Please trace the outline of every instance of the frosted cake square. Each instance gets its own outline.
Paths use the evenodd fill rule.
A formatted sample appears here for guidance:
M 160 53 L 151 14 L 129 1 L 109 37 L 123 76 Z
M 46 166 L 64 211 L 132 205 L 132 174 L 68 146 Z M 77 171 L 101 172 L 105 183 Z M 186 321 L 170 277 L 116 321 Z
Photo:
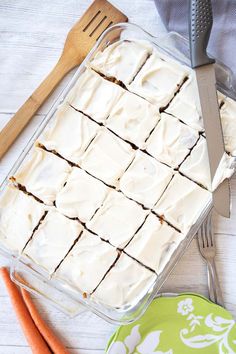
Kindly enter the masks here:
M 106 126 L 113 131 L 122 138 L 134 144 L 140 148 L 142 148 L 146 139 L 147 139 L 153 129 L 156 125 L 160 118 L 159 110 L 156 107 L 140 97 L 134 94 L 130 93 L 126 91 L 119 99 L 113 108 L 107 121 L 106 122 Z
M 45 203 L 45 204 L 52 205 L 56 198 L 56 194 L 60 191 L 66 181 L 68 176 L 71 171 L 71 166 L 65 161 L 52 153 L 51 153 L 39 148 L 34 148 L 31 154 L 28 159 L 20 168 L 15 174 L 12 178 L 19 184 L 26 188 L 27 192 L 31 193 Z
M 77 288 L 82 294 L 90 294 L 99 284 L 117 258 L 118 254 L 115 248 L 103 241 L 97 236 L 92 234 L 86 230 L 84 230 L 78 241 L 63 261 L 54 275 L 55 278 L 61 279 L 73 287 Z
M 173 171 L 168 167 L 147 154 L 141 151 L 137 151 L 134 159 L 131 164 L 125 172 L 120 181 L 120 188 L 122 192 L 130 198 L 142 204 L 148 208 L 152 208 L 159 199 L 170 181 L 173 175 Z
M 125 40 L 123 41 L 118 41 L 104 49 L 104 51 L 96 53 L 94 59 L 90 62 L 90 66 L 95 70 L 103 74 L 108 77 L 114 78 L 122 82 L 126 85 L 130 83 L 133 79 L 144 63 L 152 51 L 152 46 L 145 41 L 129 41 Z
M 92 118 L 94 120 L 100 123 L 105 121 L 109 115 L 112 108 L 119 98 L 125 91 L 119 86 L 102 78 L 101 76 L 92 70 L 88 69 L 80 76 L 75 85 L 71 90 L 65 100 L 73 107 L 78 110 Z
M 133 201 L 127 198 L 120 192 L 112 190 L 108 195 L 102 206 L 95 214 L 91 220 L 87 223 L 87 227 L 94 232 L 99 236 L 104 239 L 109 241 L 112 245 L 120 248 L 125 246 L 128 242 L 133 236 L 137 230 L 143 223 L 149 211 L 143 209 L 142 207 Z
M 185 123 L 191 127 L 199 131 L 203 131 L 204 129 L 203 121 L 201 111 L 199 98 L 197 85 L 196 78 L 191 74 L 181 88 L 179 92 L 173 99 L 170 103 L 166 110 L 167 113 L 171 114 Z M 221 104 L 224 97 L 219 91 L 218 96 L 219 105 Z
M 168 61 L 162 59 L 159 55 L 155 53 L 150 56 L 141 69 L 137 75 L 134 80 L 128 87 L 130 91 L 134 92 L 154 104 L 159 108 L 162 108 L 166 106 L 174 96 L 174 95 L 178 90 L 181 84 L 182 84 L 188 73 L 188 70 L 182 66 L 172 61 L 168 62 Z
M 170 103 L 166 110 L 166 112 L 172 115 L 188 125 L 193 128 L 199 131 L 203 131 L 204 130 L 199 99 L 196 79 L 192 75 L 186 81 L 181 88 L 179 92 L 173 99 Z
M 59 212 L 71 218 L 78 218 L 80 221 L 85 222 L 89 221 L 96 211 L 102 204 L 105 198 L 109 191 L 109 188 L 103 183 L 97 179 L 94 178 L 80 168 L 74 167 L 66 182 L 66 183 L 59 193 L 57 195 L 55 204 Z
M 98 131 L 100 126 L 81 113 L 77 111 L 68 104 L 64 102 L 58 109 L 55 114 L 52 124 L 48 130 L 39 138 L 39 142 L 48 150 L 55 151 L 63 157 L 73 163 L 78 164 L 82 155 Z
M 168 222 L 182 232 L 186 234 L 194 223 L 195 223 L 206 206 L 210 203 L 212 196 L 210 192 L 202 188 L 193 182 L 177 173 L 171 181 L 169 185 L 158 202 L 154 208 L 154 210 L 159 216 L 163 216 Z
M 134 151 L 130 145 L 109 131 L 104 129 L 102 129 L 92 142 L 88 148 L 81 161 L 81 167 L 92 175 L 101 180 L 105 182 L 106 184 L 115 186 L 123 173 L 132 161 L 134 155 Z
M 62 215 L 56 211 L 54 210 L 48 212 L 48 213 L 35 232 L 23 252 L 23 256 L 27 257 L 37 264 L 45 270 L 50 274 L 52 274 L 63 259 L 81 233 L 83 229 L 82 225 L 78 221 L 70 219 Z
M 165 113 L 161 113 L 161 119 L 152 133 L 148 139 L 146 143 L 146 150 L 154 157 L 161 162 L 166 164 L 174 168 L 178 167 L 189 153 L 191 148 L 193 147 L 199 137 L 199 135 L 197 131 L 180 122 L 179 120 Z
M 125 249 L 126 253 L 136 259 L 144 265 L 152 269 L 158 274 L 160 274 L 170 259 L 172 255 L 181 242 L 184 238 L 184 235 L 177 231 L 155 215 L 151 213 L 147 218 L 144 223 L 140 229 Z
M 0 243 L 6 248 L 17 253 L 21 253 L 28 240 L 29 240 L 34 230 L 39 223 L 41 219 L 44 215 L 46 211 L 45 205 L 36 201 L 33 197 L 26 194 L 22 191 L 17 189 L 13 186 L 9 185 L 6 189 L 0 201 Z
M 112 269 L 108 273 L 93 294 L 94 299 L 99 301 L 107 306 L 111 306 L 117 308 L 128 306 L 132 303 L 136 302 L 144 296 L 150 289 L 154 283 L 156 279 L 156 274 L 141 265 L 140 264 L 123 253 L 118 260 Z
M 200 138 L 196 145 L 193 149 L 190 154 L 183 163 L 180 167 L 180 172 L 191 179 L 211 191 L 211 179 L 209 162 L 208 155 L 206 139 L 204 137 L 200 137 Z

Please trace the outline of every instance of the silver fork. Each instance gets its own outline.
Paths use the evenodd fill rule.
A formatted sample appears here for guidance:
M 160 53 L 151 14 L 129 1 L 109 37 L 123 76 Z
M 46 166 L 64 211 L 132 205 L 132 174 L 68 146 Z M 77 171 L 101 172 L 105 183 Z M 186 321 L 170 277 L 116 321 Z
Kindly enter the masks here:
M 210 212 L 206 219 L 200 228 L 197 234 L 199 249 L 201 255 L 207 264 L 208 276 L 208 284 L 209 296 L 211 300 L 215 303 L 224 307 L 224 303 L 221 290 L 216 268 L 215 261 L 216 248 L 215 243 L 214 236 L 212 228 L 212 213 Z

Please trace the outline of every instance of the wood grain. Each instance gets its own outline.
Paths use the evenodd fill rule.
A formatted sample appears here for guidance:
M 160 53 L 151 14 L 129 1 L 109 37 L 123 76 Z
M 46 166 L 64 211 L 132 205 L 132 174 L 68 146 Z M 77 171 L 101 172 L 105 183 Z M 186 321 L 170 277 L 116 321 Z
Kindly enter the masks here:
M 77 21 L 91 2 L 90 0 L 42 0 L 38 1 L 22 0 L 2 0 L 0 6 L 0 127 L 3 127 L 53 67 L 58 60 L 67 34 L 72 25 Z M 85 312 L 72 320 L 49 305 L 35 299 L 38 307 L 44 319 L 52 325 L 68 346 L 72 354 L 103 354 L 107 341 L 116 327 L 105 322 L 89 312 Z M 217 266 L 227 307 L 236 316 L 236 284 L 235 280 L 236 254 L 236 178 L 232 182 L 233 208 L 232 217 L 229 221 L 215 215 L 214 221 L 217 240 Z M 188 250 L 163 287 L 163 291 L 193 291 L 207 295 L 206 268 L 198 252 L 196 241 L 194 240 Z M 0 354 L 27 354 L 31 353 L 23 336 L 12 309 L 7 295 L 2 283 L 0 281 L 0 306 L 1 310 L 0 323 Z M 34 132 L 42 121 L 56 97 L 74 73 L 70 73 L 43 106 L 8 152 L 0 162 L 0 182 L 2 181 Z M 124 0 L 112 0 L 112 3 L 128 15 L 130 21 L 139 24 L 152 33 L 159 33 L 164 31 L 157 14 L 152 0 L 137 0 L 130 5 L 130 1 Z M 6 264 L 6 260 L 1 260 L 2 264 Z
M 80 64 L 92 48 L 102 33 L 112 24 L 120 22 L 126 22 L 127 18 L 125 15 L 105 0 L 94 0 L 94 1 L 79 20 L 74 25 L 68 34 L 65 43 L 61 56 L 53 69 L 43 81 L 14 115 L 7 123 L 0 132 L 0 160 L 7 151 L 41 106 L 58 85 L 67 73 Z

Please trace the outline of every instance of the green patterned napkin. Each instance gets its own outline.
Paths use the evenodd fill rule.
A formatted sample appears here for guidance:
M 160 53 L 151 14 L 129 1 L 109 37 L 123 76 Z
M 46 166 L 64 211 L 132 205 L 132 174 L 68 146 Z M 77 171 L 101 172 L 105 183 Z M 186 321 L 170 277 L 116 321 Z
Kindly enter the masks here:
M 106 353 L 113 354 L 195 354 L 236 354 L 236 325 L 234 320 L 229 312 L 223 308 L 211 302 L 202 296 L 194 294 L 182 294 L 175 297 L 161 297 L 154 300 L 144 315 L 137 321 L 129 325 L 119 327 L 109 341 Z

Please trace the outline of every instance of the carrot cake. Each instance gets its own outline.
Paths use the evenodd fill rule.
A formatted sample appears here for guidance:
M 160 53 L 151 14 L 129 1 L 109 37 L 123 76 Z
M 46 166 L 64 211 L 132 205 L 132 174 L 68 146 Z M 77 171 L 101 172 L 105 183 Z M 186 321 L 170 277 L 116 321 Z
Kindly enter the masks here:
M 148 208 L 152 208 L 157 202 L 168 185 L 173 175 L 172 169 L 167 166 L 162 164 L 152 157 L 141 151 L 137 151 L 134 159 L 130 165 L 121 178 L 119 186 L 122 192 L 130 198 L 142 204 Z
M 101 207 L 95 214 L 91 220 L 87 223 L 87 227 L 94 232 L 99 236 L 104 239 L 109 241 L 112 245 L 120 248 L 124 247 L 133 236 L 137 230 L 143 223 L 149 211 L 143 209 L 142 207 L 133 201 L 128 199 L 120 192 L 113 190 L 109 194 Z
M 74 167 L 66 182 L 64 186 L 57 195 L 55 204 L 59 212 L 71 218 L 78 218 L 81 222 L 86 222 L 90 220 L 96 211 L 102 204 L 105 198 L 109 191 L 109 188 L 105 184 L 91 176 L 83 170 L 79 168 Z
M 7 250 L 15 252 L 18 254 L 22 251 L 27 242 L 30 238 L 34 230 L 37 226 L 44 215 L 46 211 L 45 205 L 36 201 L 33 197 L 27 195 L 22 191 L 18 189 L 11 185 L 8 185 L 0 201 L 0 244 L 4 246 Z
M 177 173 L 171 181 L 167 188 L 160 199 L 154 207 L 154 211 L 160 216 L 164 216 L 167 221 L 183 233 L 185 234 L 188 232 L 192 225 L 194 225 L 204 208 L 208 205 L 212 198 L 212 194 L 208 191 L 202 188 L 190 180 L 184 177 Z
M 107 121 L 106 122 L 106 126 L 113 131 L 122 138 L 134 144 L 140 148 L 143 148 L 145 142 L 148 137 L 153 129 L 156 125 L 160 118 L 159 110 L 156 107 L 140 97 L 126 91 L 118 100 L 114 106 Z
M 73 108 L 67 103 L 63 103 L 63 104 L 59 106 L 52 120 L 52 124 L 39 139 L 40 144 L 42 144 L 47 149 L 51 151 L 55 151 L 67 160 L 76 164 L 79 164 L 81 156 L 82 156 L 86 149 L 97 133 L 100 128 L 100 126 L 89 119 L 84 115 Z
M 91 294 L 99 284 L 117 258 L 118 254 L 115 248 L 103 241 L 97 236 L 92 234 L 86 230 L 84 230 L 78 241 L 65 258 L 53 276 L 60 279 L 74 288 L 79 289 L 82 294 Z
M 32 151 L 26 162 L 22 164 L 20 168 L 15 174 L 13 178 L 17 183 L 26 188 L 27 192 L 32 194 L 48 205 L 52 205 L 56 198 L 56 195 L 61 189 L 65 183 L 71 170 L 71 166 L 64 160 L 55 155 L 40 148 L 35 147 Z
M 146 143 L 146 150 L 154 157 L 161 162 L 166 164 L 174 168 L 178 167 L 189 153 L 191 149 L 195 144 L 199 136 L 197 131 L 182 123 L 177 119 L 165 113 L 162 113 L 160 121 L 150 136 Z
M 130 83 L 145 62 L 148 57 L 152 52 L 152 46 L 146 41 L 135 41 L 121 40 L 123 41 L 118 41 L 110 45 L 101 52 L 97 52 L 94 58 L 89 64 L 94 70 L 99 72 L 106 76 L 111 78 L 115 78 L 122 82 L 126 85 Z
M 86 301 L 92 300 L 109 307 L 125 309 L 134 308 L 141 299 L 151 291 L 165 270 L 173 266 L 177 250 L 188 243 L 183 238 L 190 237 L 189 230 L 195 231 L 196 224 L 203 211 L 210 209 L 212 198 L 206 142 L 204 135 L 204 127 L 197 99 L 198 93 L 191 69 L 175 61 L 156 49 L 152 43 L 135 40 L 120 40 L 97 52 L 73 79 L 74 85 L 66 95 L 64 101 L 58 108 L 47 125 L 30 152 L 13 174 L 5 191 L 0 198 L 0 245 L 13 257 L 18 256 L 33 269 L 41 270 L 44 275 L 53 278 L 67 292 L 80 293 L 79 302 L 84 293 L 91 295 Z M 226 151 L 218 172 L 215 186 L 223 179 L 232 175 L 236 152 L 236 123 L 235 118 L 236 102 L 219 93 L 219 100 Z
M 170 101 L 178 90 L 181 85 L 188 74 L 188 70 L 176 62 L 164 60 L 156 53 L 150 56 L 145 63 L 135 78 L 128 87 L 129 90 L 148 100 L 150 102 L 154 104 L 159 108 L 164 108 Z
M 199 131 L 204 131 L 204 126 L 201 111 L 199 98 L 197 88 L 197 83 L 195 77 L 191 74 L 186 81 L 180 89 L 179 93 L 172 100 L 166 110 L 166 112 L 174 116 L 191 127 Z M 218 94 L 219 105 L 223 102 L 224 97 L 219 91 Z
M 133 303 L 137 303 L 147 292 L 151 290 L 157 277 L 153 272 L 142 266 L 140 264 L 123 253 L 118 260 L 114 266 L 110 271 L 105 277 L 93 294 L 92 297 L 96 300 L 102 303 L 107 306 L 110 306 L 116 308 L 120 308 L 129 307 Z
M 55 210 L 50 210 L 33 235 L 23 252 L 23 256 L 28 258 L 41 267 L 50 274 L 52 274 L 63 259 L 81 233 L 83 229 L 82 225 L 78 221 L 69 219 L 61 214 Z
M 158 274 L 160 274 L 172 256 L 174 252 L 184 238 L 184 235 L 176 230 L 161 219 L 160 219 L 152 213 L 147 217 L 147 218 L 142 226 L 128 245 L 125 249 L 126 253 L 133 257 L 146 266 L 152 269 Z
M 134 156 L 134 151 L 130 145 L 109 131 L 104 129 L 102 129 L 92 142 L 88 148 L 81 161 L 81 167 L 92 175 L 108 184 L 113 186 L 117 185 L 118 180 L 131 162 Z
M 104 122 L 108 117 L 114 105 L 117 101 L 120 96 L 125 92 L 121 87 L 110 82 L 104 79 L 94 71 L 87 68 L 83 73 L 78 79 L 75 85 L 65 99 L 71 106 L 87 115 L 99 123 Z

